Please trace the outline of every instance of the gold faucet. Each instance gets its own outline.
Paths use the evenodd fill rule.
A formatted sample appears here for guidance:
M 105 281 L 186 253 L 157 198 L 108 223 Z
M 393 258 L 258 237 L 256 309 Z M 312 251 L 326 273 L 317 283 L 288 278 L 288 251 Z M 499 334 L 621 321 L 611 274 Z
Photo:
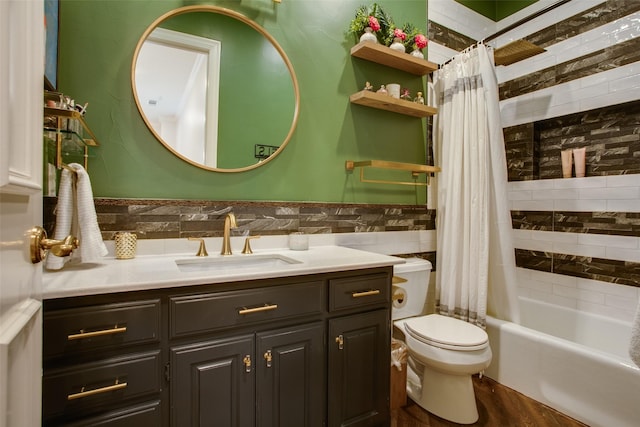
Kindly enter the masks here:
M 230 242 L 230 230 L 237 227 L 236 219 L 233 213 L 229 212 L 225 217 L 224 226 L 223 242 L 222 244 L 221 255 L 231 255 L 232 253 Z

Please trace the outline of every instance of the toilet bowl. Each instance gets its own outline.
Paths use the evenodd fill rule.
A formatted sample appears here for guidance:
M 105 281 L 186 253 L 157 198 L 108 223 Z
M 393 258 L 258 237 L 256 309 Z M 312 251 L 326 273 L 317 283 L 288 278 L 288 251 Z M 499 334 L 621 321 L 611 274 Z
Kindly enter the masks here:
M 394 286 L 394 301 L 392 309 L 392 315 L 394 322 L 394 333 L 405 342 L 409 353 L 407 383 L 407 394 L 421 407 L 439 417 L 461 424 L 471 424 L 479 420 L 472 380 L 472 375 L 482 371 L 490 365 L 492 355 L 486 332 L 475 325 L 453 318 L 437 314 L 422 315 L 427 293 L 431 264 L 427 261 L 419 259 L 408 259 L 406 264 L 394 265 L 394 275 L 407 281 Z

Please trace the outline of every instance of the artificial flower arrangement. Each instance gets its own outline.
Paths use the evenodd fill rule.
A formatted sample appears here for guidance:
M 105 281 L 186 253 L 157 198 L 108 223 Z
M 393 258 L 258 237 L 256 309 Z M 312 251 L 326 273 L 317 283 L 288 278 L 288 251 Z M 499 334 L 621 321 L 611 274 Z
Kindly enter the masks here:
M 405 46 L 406 52 L 410 52 L 414 50 L 420 50 L 424 49 L 427 45 L 428 41 L 426 37 L 420 32 L 416 26 L 410 23 L 405 23 L 402 27 L 401 31 L 406 36 L 402 39 Z
M 367 28 L 376 36 L 378 43 L 389 46 L 393 43 L 395 38 L 399 38 L 404 45 L 406 52 L 410 52 L 414 50 L 421 50 L 425 48 L 428 42 L 427 38 L 411 23 L 406 23 L 401 27 L 396 26 L 391 16 L 385 12 L 381 6 L 375 3 L 369 6 L 360 6 L 356 11 L 355 17 L 351 22 L 349 28 L 349 33 L 353 34 L 356 44 Z
M 357 43 L 364 32 L 366 28 L 370 28 L 380 44 L 388 45 L 389 34 L 394 26 L 392 19 L 376 2 L 369 6 L 360 6 L 356 11 L 355 17 L 351 22 L 349 28 L 349 32 L 353 34 Z

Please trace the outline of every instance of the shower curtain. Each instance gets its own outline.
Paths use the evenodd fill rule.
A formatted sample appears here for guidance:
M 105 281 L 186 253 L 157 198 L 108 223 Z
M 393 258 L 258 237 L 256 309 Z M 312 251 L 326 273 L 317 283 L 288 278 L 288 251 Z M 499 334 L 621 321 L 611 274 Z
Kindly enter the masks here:
M 442 314 L 455 317 L 485 328 L 487 312 L 501 319 L 518 322 L 514 251 L 511 239 L 512 227 L 507 198 L 507 178 L 506 159 L 499 107 L 498 90 L 492 53 L 483 43 L 460 54 L 434 74 L 433 86 L 439 114 L 434 119 L 434 147 L 436 162 L 443 168 L 437 179 L 437 225 L 436 311 Z

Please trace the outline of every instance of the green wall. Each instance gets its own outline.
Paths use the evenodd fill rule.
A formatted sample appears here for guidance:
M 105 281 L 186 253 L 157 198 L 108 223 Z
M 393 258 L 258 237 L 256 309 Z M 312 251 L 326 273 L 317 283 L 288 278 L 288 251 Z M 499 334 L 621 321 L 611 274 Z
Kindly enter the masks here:
M 455 0 L 459 3 L 471 9 L 496 22 L 538 1 L 539 0 Z
M 386 204 L 409 204 L 426 202 L 426 188 L 359 183 L 357 174 L 347 174 L 344 169 L 345 160 L 383 159 L 421 164 L 425 156 L 425 121 L 405 116 L 349 104 L 348 97 L 369 81 L 376 85 L 397 82 L 415 92 L 424 88 L 424 79 L 349 56 L 353 38 L 344 32 L 362 0 L 324 0 L 312 1 L 284 0 L 279 4 L 267 0 L 253 1 L 212 1 L 208 3 L 233 9 L 254 20 L 272 34 L 288 55 L 297 74 L 301 94 L 300 115 L 297 129 L 287 148 L 276 158 L 255 170 L 238 173 L 220 173 L 199 169 L 177 158 L 155 140 L 138 113 L 131 90 L 131 61 L 138 40 L 148 25 L 166 11 L 195 2 L 170 0 L 137 1 L 104 0 L 82 1 L 62 0 L 59 66 L 59 89 L 82 103 L 89 102 L 87 120 L 102 145 L 90 153 L 89 168 L 95 197 L 237 200 L 307 201 Z M 426 2 L 422 0 L 389 0 L 379 2 L 399 24 L 409 21 L 426 31 Z M 244 117 L 246 126 L 251 126 L 251 117 Z

